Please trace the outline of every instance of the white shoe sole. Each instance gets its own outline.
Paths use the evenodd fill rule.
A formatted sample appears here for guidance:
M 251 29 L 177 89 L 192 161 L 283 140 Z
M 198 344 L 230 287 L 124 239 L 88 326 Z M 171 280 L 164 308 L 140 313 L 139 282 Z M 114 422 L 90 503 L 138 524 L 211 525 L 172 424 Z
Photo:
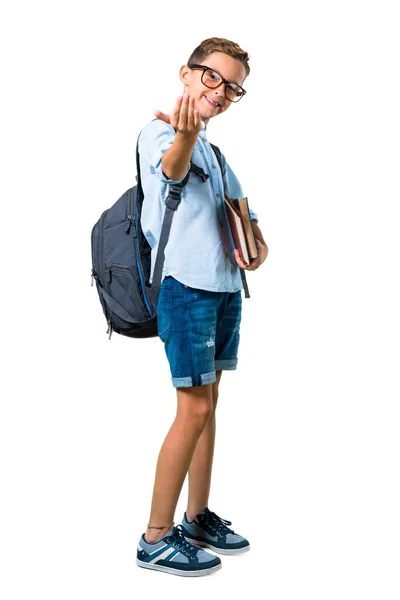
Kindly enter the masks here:
M 175 575 L 188 577 L 208 575 L 217 571 L 222 567 L 222 563 L 208 569 L 197 570 L 191 571 L 186 571 L 169 567 L 158 565 L 155 563 L 149 563 L 136 559 L 136 564 L 140 567 L 152 570 L 155 570 Z
M 228 549 L 223 549 L 215 547 L 211 543 L 197 540 L 189 537 L 185 535 L 185 539 L 192 544 L 196 546 L 202 547 L 206 547 L 214 551 L 219 554 L 226 555 L 240 554 L 246 552 L 250 550 L 250 545 L 246 546 L 242 548 Z

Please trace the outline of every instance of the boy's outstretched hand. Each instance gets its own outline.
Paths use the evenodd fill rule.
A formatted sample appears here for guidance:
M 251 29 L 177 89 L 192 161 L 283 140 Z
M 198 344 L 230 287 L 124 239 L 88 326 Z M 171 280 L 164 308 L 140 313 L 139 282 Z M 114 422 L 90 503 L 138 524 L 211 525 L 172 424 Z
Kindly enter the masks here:
M 197 135 L 201 130 L 201 121 L 199 111 L 195 106 L 195 102 L 194 97 L 190 97 L 190 95 L 185 93 L 183 96 L 179 96 L 173 110 L 170 115 L 169 115 L 157 110 L 153 111 L 153 114 L 158 118 L 168 123 L 177 131 L 184 135 L 188 136 Z
M 234 250 L 236 261 L 240 268 L 250 271 L 256 270 L 265 260 L 268 254 L 268 246 L 260 241 L 258 238 L 255 239 L 258 250 L 258 257 L 249 264 L 245 263 L 241 260 L 239 250 L 237 249 Z

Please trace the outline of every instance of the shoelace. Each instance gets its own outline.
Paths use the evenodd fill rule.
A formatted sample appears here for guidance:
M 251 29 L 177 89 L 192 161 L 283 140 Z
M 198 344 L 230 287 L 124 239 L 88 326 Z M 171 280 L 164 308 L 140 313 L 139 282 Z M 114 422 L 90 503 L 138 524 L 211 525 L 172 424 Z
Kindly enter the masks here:
M 172 532 L 167 539 L 168 543 L 170 543 L 180 551 L 187 556 L 192 559 L 196 557 L 198 550 L 198 548 L 194 546 L 185 539 L 183 534 L 182 525 L 179 524 L 173 528 Z
M 215 531 L 219 537 L 221 537 L 229 533 L 235 534 L 235 532 L 227 526 L 232 524 L 232 522 L 225 520 L 220 517 L 215 513 L 211 511 L 206 507 L 205 509 L 204 518 L 206 525 L 209 525 L 213 531 Z

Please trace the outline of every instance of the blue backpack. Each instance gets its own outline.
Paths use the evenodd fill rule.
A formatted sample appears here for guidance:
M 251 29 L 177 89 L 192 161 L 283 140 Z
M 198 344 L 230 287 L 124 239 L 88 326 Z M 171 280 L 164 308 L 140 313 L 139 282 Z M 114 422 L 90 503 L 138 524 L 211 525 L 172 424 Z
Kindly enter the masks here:
M 151 268 L 151 248 L 142 231 L 140 221 L 144 196 L 141 184 L 138 146 L 139 137 L 136 148 L 137 184 L 125 192 L 109 209 L 105 210 L 93 228 L 91 236 L 92 270 L 91 276 L 96 285 L 102 308 L 108 324 L 107 332 L 110 340 L 113 331 L 126 336 L 137 338 L 158 337 L 156 309 L 161 285 L 162 271 L 165 257 L 164 253 L 169 237 L 173 216 L 180 203 L 182 190 L 191 176 L 198 176 L 205 182 L 209 176 L 199 167 L 191 162 L 189 170 L 184 180 L 178 184 L 170 184 L 168 197 L 165 202 L 166 207 L 155 264 L 152 284 L 149 283 Z M 244 271 L 240 269 L 246 299 L 250 297 Z M 219 148 L 211 145 L 216 155 L 222 171 L 222 162 Z

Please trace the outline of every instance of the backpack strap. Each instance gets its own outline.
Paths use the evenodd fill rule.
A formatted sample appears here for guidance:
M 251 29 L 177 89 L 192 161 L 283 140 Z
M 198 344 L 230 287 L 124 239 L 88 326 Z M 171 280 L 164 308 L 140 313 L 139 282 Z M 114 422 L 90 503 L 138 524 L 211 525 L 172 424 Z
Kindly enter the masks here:
M 168 242 L 174 214 L 180 204 L 182 191 L 188 181 L 192 171 L 201 176 L 199 170 L 205 175 L 203 170 L 199 167 L 191 162 L 189 170 L 183 181 L 178 184 L 170 184 L 168 197 L 166 198 L 165 205 L 165 210 L 155 264 L 154 269 L 151 287 L 154 289 L 157 296 L 158 297 L 160 291 L 162 272 L 165 259 L 165 248 Z M 204 182 L 206 180 L 202 178 Z

